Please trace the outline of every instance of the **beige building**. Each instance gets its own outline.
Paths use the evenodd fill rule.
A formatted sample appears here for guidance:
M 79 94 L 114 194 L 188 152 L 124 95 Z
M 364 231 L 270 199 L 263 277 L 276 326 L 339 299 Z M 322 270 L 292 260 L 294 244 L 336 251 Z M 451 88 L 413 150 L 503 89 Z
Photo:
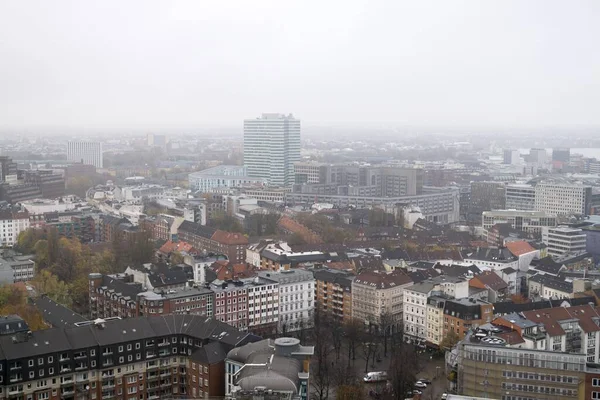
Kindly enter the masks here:
M 403 290 L 412 284 L 412 279 L 402 271 L 398 270 L 393 272 L 387 272 L 367 271 L 358 275 L 352 283 L 352 312 L 354 318 L 364 321 L 365 325 L 379 327 L 382 323 L 382 316 L 389 315 L 391 328 L 394 332 L 402 322 L 403 306 Z
M 444 328 L 444 306 L 447 299 L 439 296 L 432 296 L 427 299 L 426 313 L 427 317 L 426 323 L 427 327 L 426 332 L 426 341 L 438 347 L 444 336 L 443 334 Z

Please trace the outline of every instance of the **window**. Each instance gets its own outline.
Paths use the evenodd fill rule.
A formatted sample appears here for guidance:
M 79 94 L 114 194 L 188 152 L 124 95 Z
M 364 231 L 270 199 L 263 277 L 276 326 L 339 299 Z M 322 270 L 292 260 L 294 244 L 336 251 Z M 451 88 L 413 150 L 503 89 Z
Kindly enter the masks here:
M 124 348 L 121 344 L 118 348 L 119 353 L 122 353 Z
M 48 363 L 53 363 L 53 356 L 49 356 L 48 359 Z
M 129 344 L 127 346 L 127 351 L 131 351 L 132 350 L 132 346 L 133 345 Z
M 135 344 L 136 351 L 137 349 L 138 351 L 141 347 L 141 346 L 139 342 Z

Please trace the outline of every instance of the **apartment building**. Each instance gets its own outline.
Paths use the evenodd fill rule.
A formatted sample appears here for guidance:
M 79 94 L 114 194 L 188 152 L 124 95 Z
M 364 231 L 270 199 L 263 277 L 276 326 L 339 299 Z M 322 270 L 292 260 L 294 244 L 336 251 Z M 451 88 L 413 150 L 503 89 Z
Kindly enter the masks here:
M 214 309 L 214 315 L 216 319 L 226 323 L 242 331 L 248 330 L 248 285 L 245 285 L 243 281 L 235 280 L 231 282 L 216 280 L 211 283 L 210 287 L 214 293 L 215 304 Z
M 223 374 L 210 374 L 211 362 L 205 362 L 196 352 L 205 352 L 205 346 L 220 346 L 223 354 L 237 347 L 258 339 L 213 319 L 195 316 L 171 315 L 157 317 L 91 321 L 81 323 L 74 327 L 63 329 L 54 328 L 23 335 L 0 337 L 0 346 L 2 350 L 3 380 L 0 386 L 4 397 L 17 399 L 56 400 L 65 398 L 84 399 L 157 399 L 178 396 L 192 397 L 195 389 L 198 397 L 206 395 L 212 396 L 223 395 L 225 383 Z M 193 381 L 188 373 L 192 360 L 197 369 L 207 367 L 206 377 L 208 384 Z
M 215 189 L 233 188 L 237 188 L 248 185 L 264 184 L 266 181 L 264 179 L 249 177 L 246 166 L 226 165 L 221 165 L 188 174 L 189 188 L 194 191 L 205 192 L 209 192 Z
M 314 352 L 314 346 L 302 346 L 299 339 L 288 337 L 281 337 L 273 340 L 269 339 L 247 344 L 229 351 L 225 363 L 225 393 L 227 398 L 243 400 L 249 400 L 263 398 L 308 400 L 310 388 L 310 360 Z
M 11 247 L 16 244 L 20 233 L 26 230 L 30 227 L 29 214 L 25 212 L 0 211 L 0 245 Z
M 389 325 L 392 332 L 399 328 L 403 320 L 403 290 L 413 283 L 410 276 L 399 270 L 391 272 L 368 271 L 358 274 L 352 283 L 352 313 L 353 317 L 365 323 L 370 328 L 378 329 L 382 322 L 382 317 L 389 318 L 385 325 Z
M 472 264 L 483 270 L 499 271 L 509 267 L 518 270 L 519 268 L 519 259 L 515 256 L 506 248 L 489 248 L 478 248 L 474 251 L 469 250 L 463 253 L 463 260 L 465 263 Z
M 177 230 L 179 239 L 189 243 L 196 249 L 202 252 L 209 252 L 226 255 L 231 262 L 237 263 L 244 262 L 246 250 L 248 243 L 247 237 L 240 233 L 228 232 L 201 225 L 197 223 L 189 221 L 183 221 Z
M 547 228 L 542 231 L 542 241 L 547 247 L 547 253 L 551 256 L 558 257 L 572 253 L 586 251 L 586 231 L 578 228 L 573 228 L 565 226 L 556 226 L 558 227 Z
M 288 332 L 309 328 L 313 326 L 314 316 L 314 307 L 315 279 L 312 272 L 298 269 L 277 272 L 265 271 L 259 272 L 258 276 L 278 283 L 279 291 L 279 324 L 278 331 L 284 334 Z
M 156 292 L 146 290 L 141 282 L 134 282 L 133 275 L 124 274 L 106 275 L 91 273 L 89 277 L 89 301 L 90 317 L 95 318 L 107 318 L 111 317 L 130 318 L 145 315 L 189 314 L 206 316 L 210 317 L 214 315 L 214 293 L 206 288 L 197 288 L 181 286 L 176 289 L 160 289 Z
M 67 158 L 68 161 L 91 165 L 97 168 L 103 168 L 103 151 L 101 142 L 89 141 L 76 141 L 68 141 Z
M 352 307 L 352 282 L 355 276 L 348 272 L 331 269 L 314 269 L 313 273 L 315 281 L 315 297 L 316 307 L 320 314 L 325 315 L 333 319 L 339 323 L 344 323 L 349 321 L 353 318 Z
M 268 278 L 263 278 L 258 277 L 241 280 L 248 286 L 248 330 L 259 335 L 276 334 L 279 326 L 279 303 L 280 299 L 279 292 L 279 286 L 277 282 Z
M 473 298 L 462 298 L 449 300 L 445 302 L 443 313 L 443 335 L 445 336 L 452 332 L 458 335 L 460 339 L 464 338 L 467 333 L 472 329 L 484 324 L 489 323 L 493 320 L 494 314 L 494 308 L 493 303 Z
M 484 211 L 482 214 L 482 227 L 485 233 L 493 226 L 497 224 L 505 223 L 509 224 L 514 229 L 534 234 L 541 234 L 543 227 L 553 227 L 557 225 L 557 220 L 555 215 L 548 214 L 544 211 L 532 211 L 510 210 L 495 210 L 493 211 Z
M 429 281 L 425 281 L 404 288 L 403 293 L 403 301 L 404 339 L 410 343 L 421 343 L 425 341 L 427 337 L 427 329 L 428 321 L 427 317 L 428 299 L 434 292 L 440 296 L 439 287 L 433 282 Z
M 439 348 L 440 344 L 444 337 L 444 327 L 443 323 L 444 319 L 444 311 L 445 303 L 448 299 L 442 296 L 431 296 L 427 299 L 426 310 L 426 345 L 435 348 Z
M 560 278 L 555 277 L 551 275 L 538 273 L 528 279 L 528 295 L 532 298 L 555 299 L 567 299 L 573 297 L 573 282 L 568 282 Z
M 551 215 L 569 215 L 573 214 L 584 215 L 588 215 L 592 196 L 592 188 L 586 185 L 566 183 L 557 183 L 549 182 L 547 183 L 540 183 L 536 185 L 535 204 L 535 209 L 539 211 L 543 211 Z

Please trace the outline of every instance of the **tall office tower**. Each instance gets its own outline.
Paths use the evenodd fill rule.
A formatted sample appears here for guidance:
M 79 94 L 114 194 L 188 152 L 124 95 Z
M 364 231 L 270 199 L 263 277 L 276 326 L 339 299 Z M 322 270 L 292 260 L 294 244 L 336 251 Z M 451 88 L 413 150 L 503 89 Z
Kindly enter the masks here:
M 287 116 L 274 113 L 267 113 L 256 119 L 249 119 L 244 121 L 244 164 L 247 168 L 248 176 L 266 179 L 268 186 L 291 186 L 294 182 L 294 164 L 300 161 L 300 120 L 294 118 L 291 114 Z
M 564 163 L 568 163 L 570 160 L 570 149 L 568 148 L 554 148 L 552 152 L 552 161 L 556 161 Z
M 535 210 L 535 187 L 531 185 L 518 183 L 507 184 L 505 194 L 505 208 L 509 210 L 511 209 L 524 211 L 525 210 Z
M 520 154 L 518 150 L 508 149 L 504 149 L 503 152 L 503 164 L 518 164 L 520 159 Z
M 93 141 L 68 141 L 67 161 L 80 162 L 84 164 L 95 166 L 97 168 L 103 168 L 103 160 L 102 143 Z
M 536 164 L 538 166 L 545 166 L 547 162 L 547 154 L 545 149 L 541 148 L 531 148 L 529 154 L 529 162 Z

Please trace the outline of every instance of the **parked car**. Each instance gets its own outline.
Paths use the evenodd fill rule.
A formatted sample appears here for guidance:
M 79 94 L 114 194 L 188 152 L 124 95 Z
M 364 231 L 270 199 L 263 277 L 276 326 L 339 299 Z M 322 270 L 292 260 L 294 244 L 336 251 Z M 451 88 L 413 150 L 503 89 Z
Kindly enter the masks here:
M 425 389 L 427 386 L 427 384 L 423 382 L 419 381 L 417 381 L 414 385 L 415 388 L 421 389 Z
M 441 397 L 441 400 L 446 400 L 448 398 L 448 394 L 447 393 L 443 393 Z
M 372 383 L 386 381 L 388 377 L 387 372 L 383 371 L 380 371 L 376 372 L 370 372 L 365 375 L 363 379 L 365 383 Z
M 425 378 L 422 378 L 418 379 L 418 381 L 426 384 L 429 385 L 432 383 L 431 380 Z

